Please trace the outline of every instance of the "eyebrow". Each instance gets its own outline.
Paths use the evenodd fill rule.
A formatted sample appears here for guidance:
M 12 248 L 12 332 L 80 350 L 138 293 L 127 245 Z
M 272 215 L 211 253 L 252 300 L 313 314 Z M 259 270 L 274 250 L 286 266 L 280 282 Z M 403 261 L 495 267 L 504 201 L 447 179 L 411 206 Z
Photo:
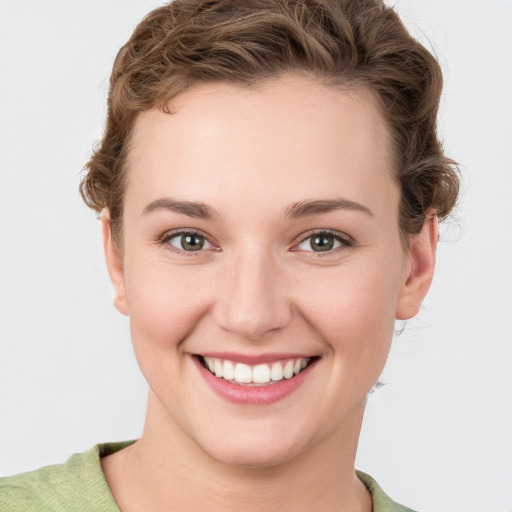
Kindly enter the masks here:
M 218 216 L 216 210 L 201 202 L 182 201 L 167 197 L 161 198 L 151 202 L 143 210 L 142 215 L 146 215 L 153 212 L 163 210 L 186 215 L 190 217 L 206 219 L 210 219 Z
M 285 217 L 299 218 L 327 213 L 338 210 L 350 210 L 362 212 L 373 217 L 373 212 L 367 207 L 354 201 L 339 198 L 332 200 L 323 200 L 301 201 L 294 204 L 286 210 Z M 152 201 L 144 209 L 141 215 L 146 215 L 155 211 L 165 210 L 185 215 L 196 218 L 209 219 L 219 216 L 216 210 L 202 202 L 182 201 L 167 197 Z
M 357 202 L 341 198 L 330 200 L 322 200 L 302 201 L 294 204 L 286 210 L 286 217 L 299 218 L 313 215 L 317 215 L 327 213 L 338 210 L 349 210 L 362 212 L 372 217 L 373 217 L 373 212 L 367 207 Z

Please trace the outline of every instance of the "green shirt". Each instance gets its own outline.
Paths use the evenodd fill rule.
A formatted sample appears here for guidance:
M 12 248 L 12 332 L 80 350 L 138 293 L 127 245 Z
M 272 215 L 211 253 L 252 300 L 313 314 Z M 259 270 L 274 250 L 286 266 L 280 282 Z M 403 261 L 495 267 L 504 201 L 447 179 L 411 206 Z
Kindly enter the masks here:
M 100 458 L 116 452 L 133 443 L 133 440 L 128 442 L 99 444 L 86 452 L 72 455 L 66 463 L 44 467 L 38 470 L 0 479 L 0 512 L 62 512 L 85 511 L 120 512 L 104 476 L 100 463 Z M 358 471 L 357 475 L 371 493 L 373 500 L 373 512 L 414 512 L 391 500 L 371 477 Z

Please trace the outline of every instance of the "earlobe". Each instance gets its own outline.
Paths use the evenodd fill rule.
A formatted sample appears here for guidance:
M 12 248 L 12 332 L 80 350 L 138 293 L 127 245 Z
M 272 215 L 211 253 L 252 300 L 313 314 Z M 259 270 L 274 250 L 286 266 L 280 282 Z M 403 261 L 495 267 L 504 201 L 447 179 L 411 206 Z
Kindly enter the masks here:
M 437 215 L 433 212 L 429 212 L 426 217 L 426 220 L 420 233 L 410 239 L 409 260 L 409 270 L 402 285 L 397 303 L 396 314 L 396 319 L 405 320 L 414 317 L 419 311 L 421 304 L 429 289 L 433 278 L 435 263 L 437 244 L 439 236 Z
M 109 211 L 106 207 L 101 213 L 102 233 L 104 252 L 109 275 L 114 289 L 114 305 L 118 311 L 127 316 L 129 315 L 129 311 L 126 296 L 126 291 L 124 275 L 124 268 L 121 254 L 113 239 L 112 228 Z

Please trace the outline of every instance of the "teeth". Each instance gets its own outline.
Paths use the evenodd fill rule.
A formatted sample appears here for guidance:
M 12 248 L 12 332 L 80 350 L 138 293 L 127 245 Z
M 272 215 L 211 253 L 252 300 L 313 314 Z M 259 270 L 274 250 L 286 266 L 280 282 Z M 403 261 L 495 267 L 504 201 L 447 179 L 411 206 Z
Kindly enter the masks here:
M 235 367 L 235 372 L 234 379 L 239 383 L 252 383 L 252 373 L 250 365 L 239 363 Z
M 266 364 L 261 364 L 253 367 L 252 381 L 255 383 L 270 383 L 270 367 Z
M 289 379 L 303 370 L 309 364 L 310 358 L 299 358 L 276 362 L 272 364 L 260 364 L 253 366 L 228 360 L 224 360 L 211 357 L 203 357 L 206 366 L 216 377 L 235 382 L 239 384 L 256 384 L 263 385 L 272 382 L 280 381 L 284 378 Z
M 281 364 L 277 362 L 272 365 L 271 376 L 272 381 L 279 381 L 283 379 L 283 368 Z
M 223 372 L 223 378 L 227 380 L 233 380 L 235 377 L 235 367 L 234 365 L 231 361 L 228 360 L 224 361 Z
M 205 360 L 208 366 L 209 370 L 213 373 L 215 373 L 215 364 L 213 359 L 211 358 L 205 358 Z
M 214 371 L 216 376 L 219 377 L 223 377 L 223 365 L 221 361 L 216 359 L 215 361 L 214 359 Z
M 294 376 L 293 375 L 294 363 L 293 361 L 288 361 L 285 365 L 283 369 L 283 376 L 288 379 L 289 379 Z

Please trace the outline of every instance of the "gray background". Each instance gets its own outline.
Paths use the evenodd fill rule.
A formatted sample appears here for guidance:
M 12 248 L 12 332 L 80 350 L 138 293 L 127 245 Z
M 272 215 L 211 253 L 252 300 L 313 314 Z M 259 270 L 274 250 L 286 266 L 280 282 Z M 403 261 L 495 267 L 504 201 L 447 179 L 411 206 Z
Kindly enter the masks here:
M 73 452 L 88 450 L 94 443 L 135 438 L 141 433 L 147 389 L 131 351 L 127 320 L 115 311 L 100 245 L 99 222 L 82 204 L 77 193 L 80 170 L 102 132 L 108 77 L 115 53 L 144 14 L 161 3 L 147 0 L 72 1 L 0 0 L 0 474 L 5 475 L 63 461 Z M 462 199 L 455 219 L 443 227 L 436 280 L 419 316 L 406 324 L 404 333 L 397 339 L 383 380 L 389 384 L 370 397 L 358 458 L 358 467 L 374 476 L 392 497 L 416 509 L 440 512 L 512 511 L 512 451 L 511 442 L 512 250 L 511 179 L 512 4 L 511 0 L 402 0 L 395 3 L 410 31 L 435 50 L 445 71 L 446 83 L 439 125 L 448 154 L 460 161 L 464 180 Z

